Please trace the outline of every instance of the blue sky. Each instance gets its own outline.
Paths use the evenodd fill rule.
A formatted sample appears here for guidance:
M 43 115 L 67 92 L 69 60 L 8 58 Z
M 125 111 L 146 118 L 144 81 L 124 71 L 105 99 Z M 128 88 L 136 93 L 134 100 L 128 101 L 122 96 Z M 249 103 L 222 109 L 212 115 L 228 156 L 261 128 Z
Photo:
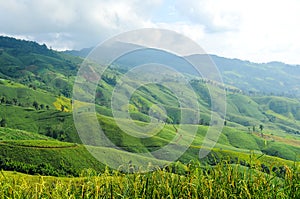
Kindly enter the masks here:
M 67 0 L 63 1 L 57 0 L 0 0 L 0 34 L 37 41 L 58 50 L 77 49 L 93 46 L 119 33 L 140 28 L 165 28 L 181 33 L 194 40 L 209 53 L 231 58 L 238 58 L 258 62 L 280 61 L 292 64 L 300 64 L 300 0 L 287 0 L 283 1 L 271 0 L 181 0 L 174 1 L 168 0 L 145 0 L 141 1 L 133 0 L 89 0 L 85 1 L 79 0 Z

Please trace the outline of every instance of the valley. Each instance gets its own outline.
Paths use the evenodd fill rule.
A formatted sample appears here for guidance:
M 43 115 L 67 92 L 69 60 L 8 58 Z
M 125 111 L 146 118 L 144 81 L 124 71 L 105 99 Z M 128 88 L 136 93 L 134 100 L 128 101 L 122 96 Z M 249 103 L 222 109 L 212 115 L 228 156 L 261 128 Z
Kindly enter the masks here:
M 106 146 L 103 140 L 92 137 L 89 147 L 84 145 L 74 123 L 72 89 L 79 67 L 84 58 L 64 52 L 55 51 L 35 42 L 14 39 L 0 36 L 0 154 L 1 184 L 0 196 L 10 193 L 9 188 L 5 188 L 5 183 L 11 183 L 12 178 L 25 185 L 24 190 L 33 186 L 27 180 L 35 182 L 34 187 L 42 190 L 31 194 L 49 194 L 46 192 L 53 189 L 57 197 L 62 196 L 64 188 L 69 190 L 66 194 L 77 196 L 89 193 L 86 197 L 117 193 L 125 197 L 134 195 L 143 197 L 149 194 L 158 198 L 168 191 L 177 196 L 187 194 L 208 194 L 200 184 L 210 187 L 211 193 L 219 189 L 229 190 L 228 186 L 222 187 L 222 182 L 231 174 L 233 179 L 228 179 L 228 184 L 235 184 L 239 181 L 254 186 L 234 185 L 237 189 L 246 189 L 253 194 L 259 189 L 265 198 L 272 197 L 271 192 L 275 190 L 279 196 L 299 196 L 300 142 L 300 117 L 299 82 L 300 66 L 294 66 L 277 63 L 257 64 L 239 60 L 211 56 L 219 69 L 225 84 L 221 86 L 214 82 L 197 78 L 189 71 L 183 71 L 196 94 L 200 112 L 198 121 L 187 121 L 181 125 L 181 110 L 176 95 L 166 87 L 154 83 L 141 86 L 132 94 L 128 106 L 119 108 L 127 110 L 131 118 L 121 119 L 115 117 L 111 105 L 112 93 L 116 85 L 132 65 L 128 60 L 118 60 L 117 64 L 108 68 L 103 75 L 95 94 L 95 115 L 105 135 L 114 146 Z M 226 114 L 222 131 L 213 148 L 206 157 L 199 159 L 199 149 L 205 149 L 205 142 L 215 141 L 206 139 L 207 130 L 215 125 L 211 120 L 211 101 L 208 86 L 218 92 L 224 88 L 226 92 Z M 192 141 L 188 148 L 174 163 L 154 157 L 144 157 L 142 153 L 150 153 L 162 148 L 170 143 L 176 145 L 180 140 L 178 132 L 185 136 L 191 136 Z M 130 135 L 118 126 L 117 120 L 127 124 L 133 120 L 137 126 L 145 127 L 153 120 L 158 121 L 163 126 L 159 132 L 150 137 L 135 137 L 143 132 L 134 132 Z M 154 170 L 143 175 L 138 172 L 141 168 L 135 167 L 134 163 L 142 160 L 150 162 Z M 91 150 L 115 156 L 101 162 L 91 154 Z M 121 168 L 117 171 L 107 167 L 104 161 L 113 162 Z M 195 136 L 190 135 L 189 128 L 197 128 Z M 81 183 L 89 183 L 90 187 L 79 189 Z M 90 107 L 89 102 L 78 102 L 83 107 Z M 83 108 L 82 113 L 88 118 L 89 111 Z M 130 162 L 121 160 L 123 156 L 130 157 Z M 188 91 L 182 90 L 184 96 L 192 96 Z M 138 64 L 144 60 L 129 58 Z M 260 71 L 271 70 L 266 77 Z M 189 185 L 189 181 L 194 181 L 196 189 Z M 166 187 L 157 187 L 157 184 L 167 183 Z M 175 187 L 184 185 L 180 193 Z M 191 114 L 198 113 L 194 110 L 186 111 Z M 253 181 L 244 176 L 249 175 L 253 177 Z M 153 109 L 156 104 L 163 108 Z M 176 81 L 175 77 L 169 76 L 172 81 Z M 211 180 L 215 180 L 215 184 L 211 186 Z M 51 183 L 55 184 L 55 188 L 51 189 Z M 150 115 L 150 110 L 154 110 L 154 114 Z M 165 166 L 156 168 L 156 164 Z M 165 120 L 160 121 L 161 114 Z M 269 189 L 263 190 L 266 184 Z M 278 84 L 287 86 L 281 88 Z M 171 61 L 165 58 L 165 62 Z M 285 187 L 291 191 L 285 191 Z M 118 150 L 116 146 L 123 150 Z

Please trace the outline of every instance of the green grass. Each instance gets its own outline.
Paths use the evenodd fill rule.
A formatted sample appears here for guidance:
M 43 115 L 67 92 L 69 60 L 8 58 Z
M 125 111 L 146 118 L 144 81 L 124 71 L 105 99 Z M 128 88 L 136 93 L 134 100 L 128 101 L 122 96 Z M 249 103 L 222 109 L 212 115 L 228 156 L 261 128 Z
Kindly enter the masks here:
M 260 150 L 260 148 L 257 142 L 256 141 L 254 136 L 248 133 L 241 131 L 236 130 L 231 128 L 225 127 L 223 130 L 224 133 L 229 141 L 230 145 L 235 146 L 233 147 L 239 148 L 253 150 Z
M 15 146 L 34 148 L 54 148 L 54 149 L 58 148 L 62 148 L 77 147 L 77 144 L 74 143 L 62 142 L 55 140 L 40 140 L 37 139 L 33 140 L 16 140 L 2 141 L 0 144 L 2 144 L 17 147 Z
M 17 104 L 21 104 L 23 106 L 32 107 L 32 102 L 36 101 L 40 104 L 48 105 L 52 108 L 54 108 L 53 104 L 56 100 L 56 97 L 45 92 L 40 90 L 34 90 L 23 85 L 18 84 L 13 82 L 8 84 L 0 84 L 0 97 L 5 97 L 6 99 L 7 100 L 12 101 L 14 98 L 17 99 Z
M 32 108 L 26 108 L 17 106 L 9 105 L 0 105 L 0 118 L 6 118 L 6 127 L 14 129 L 18 129 L 39 134 L 45 135 L 64 141 L 75 142 L 80 143 L 80 140 L 76 131 L 75 130 L 72 114 L 70 113 L 60 111 L 51 109 L 49 110 L 36 110 Z
M 238 94 L 229 94 L 227 97 L 227 111 L 231 114 L 237 114 L 241 116 L 245 116 L 250 118 L 254 118 L 261 121 L 261 120 L 265 119 L 265 117 L 261 112 L 259 109 L 259 104 L 258 104 L 249 97 L 244 95 Z
M 99 172 L 100 172 L 104 169 L 104 165 L 98 162 L 87 150 L 84 146 L 71 143 L 65 143 L 57 141 L 43 140 L 30 140 L 25 141 L 6 141 L 0 142 L 0 157 L 1 167 L 7 170 L 13 170 L 34 174 L 36 173 L 52 175 L 70 175 L 77 176 L 81 170 L 87 168 L 92 168 Z M 40 168 L 47 169 L 47 172 L 42 170 L 36 170 Z
M 12 129 L 10 128 L 0 127 L 0 140 L 42 140 L 51 139 L 51 138 L 40 134 L 28 132 L 23 130 Z

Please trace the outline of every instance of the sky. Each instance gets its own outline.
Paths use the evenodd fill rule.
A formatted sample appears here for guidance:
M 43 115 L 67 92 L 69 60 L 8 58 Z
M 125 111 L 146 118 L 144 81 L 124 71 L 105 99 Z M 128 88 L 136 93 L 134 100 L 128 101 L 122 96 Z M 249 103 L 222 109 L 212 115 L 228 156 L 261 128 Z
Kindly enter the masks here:
M 195 41 L 208 53 L 230 58 L 236 58 L 261 63 L 273 61 L 279 61 L 291 64 L 300 64 L 300 0 L 196 0 L 88 0 L 84 1 L 80 0 L 0 0 L 0 34 L 28 40 L 33 40 L 57 50 L 78 49 L 94 46 L 120 33 L 141 28 L 160 28 L 172 30 L 184 35 Z

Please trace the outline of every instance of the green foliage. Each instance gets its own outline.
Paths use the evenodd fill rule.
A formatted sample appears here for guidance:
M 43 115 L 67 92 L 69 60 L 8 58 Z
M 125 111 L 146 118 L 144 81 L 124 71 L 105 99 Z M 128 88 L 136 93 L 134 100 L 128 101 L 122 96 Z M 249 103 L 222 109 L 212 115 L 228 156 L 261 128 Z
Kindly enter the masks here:
M 7 122 L 5 118 L 2 118 L 0 121 L 0 127 L 6 127 L 7 126 Z
M 60 178 L 32 176 L 8 172 L 2 172 L 0 176 L 0 197 L 15 198 L 100 198 L 234 198 L 300 198 L 299 186 L 300 178 L 298 167 L 284 167 L 285 171 L 281 178 L 276 177 L 276 171 L 266 174 L 261 172 L 262 168 L 257 168 L 254 163 L 250 168 L 232 164 L 225 161 L 218 164 L 214 167 L 205 167 L 197 162 L 193 162 L 187 166 L 183 174 L 176 174 L 179 168 L 175 166 L 174 169 L 175 173 L 170 173 L 168 168 L 164 169 L 160 169 L 151 173 L 146 173 L 124 174 L 117 171 L 111 171 L 106 169 L 102 174 L 98 175 L 92 170 L 83 170 L 81 178 Z M 43 164 L 40 168 L 45 171 L 52 170 L 49 165 Z

